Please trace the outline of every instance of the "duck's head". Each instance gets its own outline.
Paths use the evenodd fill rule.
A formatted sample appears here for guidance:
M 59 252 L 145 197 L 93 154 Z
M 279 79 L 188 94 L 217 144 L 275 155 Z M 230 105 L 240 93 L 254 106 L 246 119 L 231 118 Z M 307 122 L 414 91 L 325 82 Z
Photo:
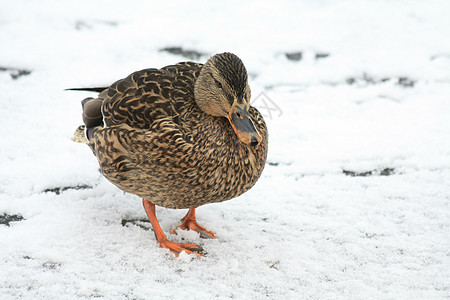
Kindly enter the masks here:
M 251 92 L 248 83 L 247 71 L 241 60 L 235 55 L 231 53 L 221 53 L 213 56 L 205 63 L 195 83 L 194 92 L 196 102 L 200 109 L 206 113 L 215 116 L 227 118 L 238 138 L 244 143 L 251 146 L 256 146 L 261 141 L 261 137 L 254 125 L 249 113 Z

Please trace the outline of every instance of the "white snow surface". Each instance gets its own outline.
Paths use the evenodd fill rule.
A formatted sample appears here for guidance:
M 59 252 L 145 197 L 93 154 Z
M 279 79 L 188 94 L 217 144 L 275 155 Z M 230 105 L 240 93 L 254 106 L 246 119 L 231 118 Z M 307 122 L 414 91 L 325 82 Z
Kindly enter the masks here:
M 21 215 L 25 220 L 0 225 L 0 299 L 315 299 L 450 299 L 450 1 L 218 1 L 24 1 L 3 1 L 0 13 L 0 215 Z M 99 173 L 97 161 L 87 146 L 71 142 L 72 133 L 81 122 L 81 100 L 95 93 L 63 91 L 67 88 L 104 86 L 143 68 L 163 66 L 190 59 L 159 50 L 170 46 L 204 53 L 197 61 L 204 62 L 215 53 L 227 51 L 237 54 L 247 66 L 254 105 L 265 115 L 270 135 L 268 162 L 258 183 L 248 192 L 233 200 L 197 208 L 198 222 L 216 233 L 218 239 L 201 239 L 196 232 L 179 231 L 176 236 L 168 231 L 178 225 L 186 210 L 156 209 L 162 227 L 171 240 L 201 244 L 208 255 L 198 258 L 183 254 L 178 258 L 158 245 L 147 222 L 122 224 L 122 219 L 146 219 L 139 197 L 118 190 Z M 12 79 L 13 69 L 30 70 L 31 74 Z M 301 52 L 301 60 L 288 60 L 286 53 Z M 370 176 L 351 176 L 343 171 L 365 173 Z

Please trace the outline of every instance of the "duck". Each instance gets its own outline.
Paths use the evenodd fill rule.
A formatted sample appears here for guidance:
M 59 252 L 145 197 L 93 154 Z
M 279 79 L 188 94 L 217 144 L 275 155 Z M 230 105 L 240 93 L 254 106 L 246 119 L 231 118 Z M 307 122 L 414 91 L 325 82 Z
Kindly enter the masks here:
M 196 210 L 201 205 L 221 202 L 235 198 L 252 188 L 260 177 L 266 162 L 268 147 L 268 130 L 262 114 L 250 104 L 251 96 L 247 71 L 241 59 L 233 53 L 225 52 L 211 56 L 204 64 L 190 61 L 182 62 L 160 68 L 149 68 L 137 71 L 107 87 L 71 89 L 98 92 L 97 97 L 90 97 L 82 100 L 82 116 L 84 124 L 77 129 L 78 141 L 83 137 L 97 159 L 103 176 L 121 190 L 142 198 L 143 207 L 152 226 L 157 241 L 162 248 L 166 248 L 177 256 L 182 252 L 202 257 L 204 252 L 201 245 L 169 241 L 157 219 L 155 206 L 176 209 L 189 209 L 180 225 L 170 232 L 176 235 L 177 229 L 197 231 L 204 238 L 216 238 L 216 234 L 197 223 Z

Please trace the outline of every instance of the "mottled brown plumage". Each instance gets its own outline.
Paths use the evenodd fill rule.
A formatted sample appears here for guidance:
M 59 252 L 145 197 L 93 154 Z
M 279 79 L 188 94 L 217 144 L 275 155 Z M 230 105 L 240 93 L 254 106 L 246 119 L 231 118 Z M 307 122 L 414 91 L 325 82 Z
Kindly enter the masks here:
M 100 93 L 97 99 L 89 99 L 84 102 L 84 109 L 89 145 L 97 158 L 104 176 L 122 190 L 139 196 L 157 205 L 170 208 L 194 208 L 204 204 L 225 201 L 244 193 L 254 185 L 260 176 L 265 164 L 267 153 L 268 137 L 266 125 L 260 113 L 249 105 L 250 94 L 245 67 L 237 56 L 228 52 L 213 56 L 205 65 L 192 62 L 184 62 L 158 69 L 144 69 L 114 83 Z M 95 117 L 93 123 L 86 122 L 90 115 L 98 116 L 99 111 L 93 112 L 87 111 L 87 105 L 101 101 L 101 118 Z M 253 122 L 248 121 L 237 111 L 237 107 Z M 252 122 L 258 131 L 252 130 Z

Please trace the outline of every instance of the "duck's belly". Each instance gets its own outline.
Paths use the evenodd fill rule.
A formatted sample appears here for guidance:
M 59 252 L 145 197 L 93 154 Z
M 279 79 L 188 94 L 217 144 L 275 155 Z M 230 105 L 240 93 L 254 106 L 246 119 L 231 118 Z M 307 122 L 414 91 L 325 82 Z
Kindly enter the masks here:
M 135 170 L 129 172 L 129 174 L 123 173 L 118 176 L 118 173 L 113 170 L 104 169 L 103 172 L 106 178 L 122 190 L 136 195 L 150 201 L 156 205 L 176 209 L 197 207 L 209 203 L 221 202 L 238 196 L 252 187 L 256 182 L 259 176 L 249 176 L 247 172 L 241 172 L 237 174 L 227 168 L 214 167 L 209 170 L 186 171 L 178 173 L 171 173 L 146 170 L 145 174 Z

